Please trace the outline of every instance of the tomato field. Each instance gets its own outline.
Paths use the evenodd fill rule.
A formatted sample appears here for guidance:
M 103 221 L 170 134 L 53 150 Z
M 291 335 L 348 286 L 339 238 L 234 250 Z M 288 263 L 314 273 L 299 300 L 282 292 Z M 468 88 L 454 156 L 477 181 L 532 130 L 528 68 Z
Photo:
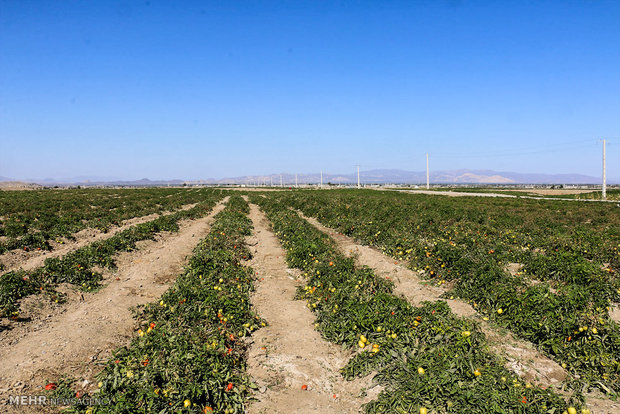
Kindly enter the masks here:
M 47 190 L 0 192 L 0 261 L 19 250 L 24 262 L 33 254 L 45 259 L 40 266 L 9 266 L 0 272 L 0 403 L 10 412 L 36 412 L 40 407 L 14 405 L 12 394 L 41 395 L 70 402 L 44 408 L 50 412 L 101 413 L 175 413 L 315 412 L 321 399 L 321 411 L 381 413 L 619 413 L 620 379 L 620 209 L 611 203 L 479 197 L 452 197 L 372 190 L 314 190 L 250 191 L 223 189 L 154 188 L 150 189 Z M 276 347 L 262 334 L 278 323 L 256 312 L 258 305 L 274 309 L 284 305 L 256 292 L 265 280 L 274 277 L 263 264 L 271 257 L 283 257 L 282 272 L 296 287 L 296 293 L 282 299 L 298 306 L 298 332 L 282 332 Z M 490 340 L 504 333 L 527 345 L 538 361 L 547 361 L 563 374 L 556 382 L 527 374 L 513 362 L 520 357 L 518 348 L 505 356 Z M 342 355 L 336 378 L 310 367 L 302 357 L 289 358 L 311 332 Z M 392 265 L 389 275 L 382 266 L 362 265 L 365 249 L 353 254 L 342 246 L 345 238 L 352 245 L 370 249 Z M 101 237 L 54 256 L 61 239 L 70 247 L 76 233 L 94 228 Z M 418 289 L 441 293 L 414 301 L 402 290 Z M 257 365 L 271 366 L 276 378 L 263 385 Z M 279 244 L 269 252 L 257 234 L 271 234 Z M 306 357 L 321 362 L 321 354 Z M 146 217 L 136 225 L 129 220 Z M 346 392 L 340 381 L 350 384 Z

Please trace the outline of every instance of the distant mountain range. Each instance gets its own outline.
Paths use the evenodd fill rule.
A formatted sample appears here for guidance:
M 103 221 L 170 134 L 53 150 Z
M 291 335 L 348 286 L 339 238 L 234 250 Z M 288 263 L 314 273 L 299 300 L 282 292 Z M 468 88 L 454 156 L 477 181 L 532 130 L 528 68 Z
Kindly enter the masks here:
M 434 184 L 583 184 L 600 184 L 601 178 L 579 174 L 548 174 L 507 172 L 488 170 L 479 170 L 462 169 L 458 170 L 434 171 L 430 173 L 430 182 Z M 122 180 L 111 177 L 97 177 L 81 176 L 66 180 L 56 180 L 49 178 L 38 180 L 18 180 L 24 182 L 29 182 L 47 186 L 56 185 L 78 185 L 93 186 L 100 185 L 133 186 L 158 186 L 169 185 L 176 186 L 184 184 L 208 184 L 215 185 L 220 184 L 271 185 L 294 185 L 296 180 L 295 174 L 283 173 L 277 174 L 231 177 L 219 179 L 189 180 L 152 180 L 145 178 L 138 180 Z M 364 184 L 421 184 L 426 182 L 426 172 L 420 172 L 390 169 L 381 169 L 360 172 L 360 181 Z M 323 184 L 357 184 L 357 174 L 337 174 L 323 173 Z M 319 183 L 321 179 L 320 173 L 297 174 L 297 184 L 312 184 Z M 0 177 L 0 181 L 15 181 L 7 177 Z M 619 180 L 610 180 L 609 184 L 619 183 Z
M 462 170 L 436 171 L 430 173 L 430 182 L 434 184 L 578 184 L 596 184 L 600 182 L 601 178 L 579 174 L 548 174 L 501 172 L 489 170 L 478 170 L 460 169 Z M 360 182 L 366 184 L 419 184 L 426 183 L 426 173 L 402 170 L 387 169 L 383 170 L 360 171 Z M 259 176 L 243 176 L 207 181 L 214 184 L 270 184 L 279 185 L 281 178 L 284 185 L 290 185 L 295 183 L 296 178 L 294 174 L 284 173 Z M 335 174 L 323 173 L 323 183 L 342 184 L 357 184 L 357 174 Z M 319 183 L 321 179 L 320 173 L 316 174 L 299 174 L 296 179 L 299 184 Z

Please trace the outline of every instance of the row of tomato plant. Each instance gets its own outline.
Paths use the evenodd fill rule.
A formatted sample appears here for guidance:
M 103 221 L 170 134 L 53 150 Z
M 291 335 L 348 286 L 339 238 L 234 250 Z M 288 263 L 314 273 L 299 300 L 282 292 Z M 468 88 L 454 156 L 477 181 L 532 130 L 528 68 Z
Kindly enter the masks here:
M 431 191 L 444 192 L 477 193 L 490 193 L 506 195 L 511 195 L 517 197 L 562 199 L 583 200 L 602 200 L 602 192 L 599 190 L 593 190 L 575 194 L 546 194 L 538 192 L 534 189 L 528 191 L 521 189 L 498 188 L 490 187 L 460 187 L 435 187 L 430 189 Z M 606 199 L 610 201 L 620 200 L 620 189 L 608 189 L 606 193 Z
M 53 300 L 62 302 L 62 296 L 54 289 L 59 283 L 66 283 L 75 285 L 84 290 L 96 289 L 100 284 L 102 277 L 101 272 L 95 269 L 115 268 L 114 256 L 119 252 L 135 250 L 137 241 L 153 239 L 155 235 L 163 231 L 179 231 L 178 222 L 183 219 L 193 219 L 206 215 L 222 197 L 222 192 L 211 192 L 204 195 L 199 204 L 190 209 L 159 217 L 148 222 L 139 224 L 122 231 L 107 239 L 94 242 L 60 257 L 46 259 L 43 266 L 30 271 L 20 270 L 11 271 L 0 275 L 0 316 L 19 318 L 19 300 L 29 295 L 45 292 Z
M 122 221 L 140 216 L 177 210 L 182 206 L 198 202 L 213 190 L 204 189 L 149 188 L 147 189 L 85 189 L 18 191 L 0 191 L 0 254 L 13 249 L 36 249 L 49 250 L 51 246 L 50 241 L 62 238 L 72 238 L 74 233 L 85 228 L 95 228 L 106 232 L 112 225 L 119 225 Z
M 246 373 L 246 345 L 243 339 L 266 323 L 251 310 L 249 295 L 254 288 L 254 271 L 242 262 L 252 256 L 244 240 L 252 232 L 252 224 L 247 215 L 249 211 L 247 203 L 238 195 L 232 195 L 225 209 L 216 215 L 211 231 L 195 248 L 187 266 L 171 288 L 163 294 L 160 301 L 149 304 L 139 311 L 141 326 L 130 345 L 117 350 L 99 375 L 98 389 L 92 396 L 110 404 L 92 407 L 78 406 L 71 407 L 70 412 L 105 413 L 175 413 L 184 412 L 207 413 L 244 413 L 246 401 L 255 386 Z
M 587 200 L 602 200 L 602 191 L 596 191 L 594 192 L 585 193 L 572 195 L 569 197 L 571 198 Z M 620 201 L 620 189 L 608 189 L 606 192 L 606 200 Z
M 564 400 L 551 390 L 545 390 L 523 381 L 504 367 L 504 361 L 489 351 L 483 334 L 474 320 L 456 317 L 444 301 L 426 302 L 415 308 L 405 300 L 393 294 L 393 284 L 388 280 L 379 277 L 369 268 L 356 266 L 353 260 L 340 253 L 332 239 L 317 229 L 270 195 L 269 198 L 253 195 L 251 200 L 260 205 L 271 221 L 275 232 L 286 251 L 288 265 L 301 269 L 307 278 L 306 285 L 299 289 L 298 297 L 307 301 L 308 306 L 316 315 L 316 327 L 325 338 L 355 352 L 341 372 L 348 379 L 375 373 L 375 380 L 385 387 L 378 398 L 363 407 L 367 413 L 401 412 L 448 412 L 461 413 L 484 412 L 509 413 L 559 413 L 570 408 Z M 571 405 L 579 405 L 579 397 L 572 397 Z
M 380 248 L 387 254 L 410 262 L 411 267 L 437 283 L 452 286 L 448 294 L 457 296 L 469 302 L 480 312 L 521 337 L 533 343 L 572 373 L 575 380 L 572 385 L 587 389 L 594 387 L 613 395 L 620 391 L 620 328 L 609 316 L 609 307 L 619 300 L 620 238 L 620 214 L 611 205 L 587 204 L 568 202 L 475 198 L 454 198 L 369 191 L 343 192 L 299 192 L 279 195 L 288 204 L 318 218 L 322 223 L 367 244 Z M 516 275 L 507 270 L 513 264 Z

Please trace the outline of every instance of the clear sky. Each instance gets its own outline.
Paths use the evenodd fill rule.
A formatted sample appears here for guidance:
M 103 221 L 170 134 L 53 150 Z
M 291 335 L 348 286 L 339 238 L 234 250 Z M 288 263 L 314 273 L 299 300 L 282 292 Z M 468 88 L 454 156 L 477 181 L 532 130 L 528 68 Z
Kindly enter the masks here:
M 420 171 L 425 168 L 424 153 L 430 152 L 432 169 L 472 168 L 524 172 L 601 174 L 601 146 L 596 140 L 608 136 L 608 176 L 620 179 L 620 1 L 291 1 L 58 1 L 0 0 L 0 176 L 22 178 L 93 176 L 132 179 L 189 179 L 283 172 L 352 172 L 358 162 L 362 169 L 393 168 Z

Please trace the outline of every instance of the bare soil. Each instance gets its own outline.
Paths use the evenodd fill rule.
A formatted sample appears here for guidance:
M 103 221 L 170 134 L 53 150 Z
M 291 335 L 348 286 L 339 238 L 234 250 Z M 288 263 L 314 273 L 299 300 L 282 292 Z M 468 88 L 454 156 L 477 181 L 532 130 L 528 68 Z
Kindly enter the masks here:
M 370 267 L 380 275 L 390 279 L 395 283 L 395 293 L 403 295 L 412 305 L 417 306 L 423 301 L 445 300 L 455 314 L 462 317 L 476 318 L 482 331 L 485 335 L 492 351 L 505 359 L 506 367 L 525 380 L 544 388 L 553 387 L 558 387 L 568 376 L 567 372 L 557 363 L 541 353 L 530 343 L 517 338 L 503 328 L 493 325 L 483 320 L 473 307 L 468 304 L 458 300 L 440 299 L 440 295 L 447 291 L 442 287 L 432 286 L 420 278 L 417 273 L 407 268 L 405 262 L 395 260 L 368 246 L 361 245 L 353 239 L 323 225 L 314 218 L 304 216 L 301 212 L 297 213 L 320 230 L 334 238 L 342 251 L 354 257 L 359 264 Z M 615 414 L 620 413 L 620 402 L 611 401 L 598 393 L 586 394 L 586 402 L 594 414 Z M 512 266 L 511 270 L 516 272 L 517 266 Z M 563 390 L 557 389 L 559 393 L 566 394 Z
M 195 246 L 208 233 L 215 214 L 223 209 L 225 201 L 221 201 L 208 216 L 195 220 L 181 221 L 179 233 L 159 234 L 157 240 L 140 242 L 139 250 L 120 254 L 117 258 L 117 270 L 104 273 L 107 285 L 96 293 L 85 293 L 73 292 L 65 305 L 52 308 L 45 304 L 38 310 L 43 310 L 27 328 L 0 332 L 1 343 L 5 346 L 0 349 L 0 405 L 6 402 L 9 395 L 41 395 L 47 381 L 56 381 L 66 376 L 83 379 L 82 388 L 88 392 L 96 388 L 94 377 L 110 357 L 113 350 L 129 343 L 136 333 L 137 323 L 132 311 L 134 307 L 155 300 L 169 287 L 181 270 Z M 15 412 L 40 412 L 37 408 L 14 407 Z
M 569 195 L 589 193 L 597 191 L 592 189 L 522 189 L 500 190 L 499 189 L 496 191 L 514 191 L 534 194 L 545 195 Z
M 620 304 L 614 304 L 611 308 L 609 315 L 612 320 L 618 323 L 620 323 Z
M 516 338 L 509 333 L 491 326 L 488 322 L 484 321 L 472 306 L 459 300 L 443 299 L 439 297 L 448 291 L 442 287 L 430 285 L 419 277 L 417 273 L 407 268 L 404 263 L 395 260 L 368 246 L 364 246 L 352 239 L 320 224 L 316 219 L 302 216 L 312 224 L 335 239 L 338 245 L 346 254 L 353 255 L 359 264 L 371 267 L 378 275 L 391 279 L 395 284 L 395 293 L 404 296 L 412 305 L 417 306 L 423 301 L 445 300 L 453 312 L 458 316 L 470 318 L 476 318 L 489 343 L 490 347 L 494 352 L 504 356 L 507 361 L 506 365 L 526 381 L 546 387 L 557 385 L 567 377 L 567 373 L 559 364 L 543 355 L 531 344 Z
M 2 181 L 0 184 L 0 191 L 10 191 L 31 190 L 35 190 L 43 188 L 41 185 L 36 184 L 17 181 Z
M 257 272 L 256 290 L 252 297 L 252 303 L 259 315 L 268 321 L 268 325 L 254 333 L 248 356 L 248 372 L 258 385 L 257 400 L 249 405 L 248 413 L 358 413 L 363 403 L 370 401 L 379 391 L 379 387 L 375 387 L 364 397 L 360 397 L 363 387 L 370 387 L 369 378 L 346 382 L 339 371 L 352 355 L 322 338 L 314 328 L 315 318 L 303 301 L 294 299 L 296 288 L 304 282 L 298 272 L 288 269 L 284 258 L 286 253 L 271 230 L 267 217 L 255 205 L 251 205 L 251 217 L 256 232 L 247 240 L 254 252 L 250 264 Z M 307 390 L 302 390 L 303 385 L 307 385 Z
M 78 232 L 73 235 L 74 239 L 69 239 L 63 238 L 61 243 L 54 241 L 49 241 L 52 247 L 52 251 L 36 250 L 27 251 L 21 250 L 12 250 L 0 255 L 0 263 L 5 264 L 5 272 L 19 269 L 30 270 L 43 266 L 44 262 L 47 258 L 60 257 L 70 252 L 78 249 L 98 240 L 105 240 L 130 227 L 150 221 L 162 216 L 166 216 L 178 211 L 190 209 L 197 204 L 186 205 L 178 210 L 161 214 L 153 214 L 134 218 L 126 220 L 119 226 L 112 227 L 109 231 L 105 233 L 93 228 L 87 228 Z

